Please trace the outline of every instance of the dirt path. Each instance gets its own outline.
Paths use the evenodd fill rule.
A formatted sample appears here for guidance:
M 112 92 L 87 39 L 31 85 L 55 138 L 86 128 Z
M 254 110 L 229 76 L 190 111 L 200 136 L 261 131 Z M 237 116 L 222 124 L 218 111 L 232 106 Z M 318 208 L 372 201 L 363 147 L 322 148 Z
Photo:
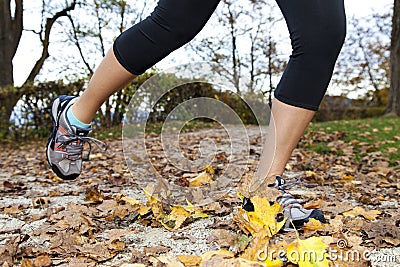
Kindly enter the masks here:
M 209 163 L 216 172 L 216 177 L 228 168 L 229 163 L 233 164 L 226 179 L 217 180 L 216 187 L 209 191 L 190 193 L 191 202 L 203 204 L 202 209 L 208 214 L 208 218 L 188 220 L 180 229 L 172 231 L 166 229 L 150 215 L 138 216 L 138 206 L 130 205 L 125 198 L 137 200 L 144 205 L 147 201 L 142 189 L 150 181 L 157 181 L 154 177 L 157 172 L 174 185 L 173 189 L 183 188 L 186 183 L 202 171 L 194 166 L 176 166 L 180 156 L 173 152 L 168 161 L 163 152 L 159 137 L 154 135 L 147 146 L 153 166 L 146 165 L 143 151 L 134 152 L 135 145 L 128 146 L 134 151 L 127 153 L 132 171 L 125 164 L 121 140 L 110 140 L 111 153 L 93 153 L 90 161 L 85 163 L 84 172 L 79 180 L 66 182 L 58 180 L 48 168 L 42 151 L 44 144 L 34 144 L 23 146 L 19 150 L 3 149 L 0 153 L 1 167 L 0 184 L 0 263 L 8 261 L 8 266 L 20 266 L 23 258 L 27 259 L 24 266 L 49 266 L 48 261 L 57 266 L 119 266 L 125 263 L 150 263 L 151 259 L 167 253 L 174 255 L 201 255 L 206 251 L 217 250 L 224 246 L 215 233 L 215 229 L 223 229 L 234 233 L 239 230 L 231 216 L 240 205 L 240 200 L 236 193 L 240 178 L 251 176 L 256 167 L 261 149 L 260 134 L 257 127 L 249 127 L 246 132 L 238 128 L 234 134 L 249 138 L 249 147 L 245 138 L 235 140 L 233 149 L 227 139 L 226 132 L 221 129 L 204 130 L 180 135 L 180 144 L 174 144 L 183 150 L 188 159 L 198 160 L 212 151 L 214 156 Z M 328 155 L 320 155 L 297 149 L 287 167 L 286 176 L 290 179 L 301 177 L 309 183 L 319 183 L 318 188 L 296 187 L 290 191 L 303 200 L 308 206 L 321 208 L 331 222 L 329 229 L 300 234 L 304 238 L 308 236 L 330 236 L 337 239 L 346 239 L 353 248 L 371 251 L 378 245 L 391 251 L 380 250 L 376 257 L 389 256 L 386 261 L 375 262 L 372 266 L 400 266 L 399 202 L 399 174 L 391 172 L 389 168 L 383 169 L 372 162 L 361 167 L 345 154 L 334 159 Z M 357 206 L 363 207 L 366 213 L 371 210 L 380 211 L 375 219 L 362 213 L 349 216 L 342 215 L 347 211 L 352 211 Z M 294 238 L 294 233 L 285 233 L 280 238 Z

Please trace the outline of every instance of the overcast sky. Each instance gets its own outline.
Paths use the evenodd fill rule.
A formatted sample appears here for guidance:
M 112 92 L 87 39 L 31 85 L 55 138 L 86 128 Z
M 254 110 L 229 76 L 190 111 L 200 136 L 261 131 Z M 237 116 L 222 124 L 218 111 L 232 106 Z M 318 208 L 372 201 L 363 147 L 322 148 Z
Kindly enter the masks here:
M 33 33 L 24 31 L 21 42 L 13 62 L 14 64 L 14 74 L 15 84 L 18 86 L 24 81 L 32 68 L 41 50 L 37 37 Z M 346 10 L 348 18 L 353 16 L 358 17 L 362 17 L 367 16 L 375 11 L 383 11 L 390 8 L 393 3 L 393 0 L 345 0 Z M 169 68 L 177 64 L 188 63 L 188 59 L 185 55 L 186 52 L 182 50 L 178 50 L 156 65 L 159 68 L 164 69 Z M 38 25 L 40 22 L 40 14 L 31 13 L 29 16 L 25 16 L 25 27 L 29 27 L 29 25 Z M 35 9 L 40 10 L 41 1 L 35 0 L 24 2 L 25 10 L 33 10 Z M 57 53 L 61 53 L 65 52 L 53 46 L 51 49 L 51 54 L 56 57 Z M 50 80 L 54 77 L 47 77 Z M 282 31 L 286 31 L 284 28 Z

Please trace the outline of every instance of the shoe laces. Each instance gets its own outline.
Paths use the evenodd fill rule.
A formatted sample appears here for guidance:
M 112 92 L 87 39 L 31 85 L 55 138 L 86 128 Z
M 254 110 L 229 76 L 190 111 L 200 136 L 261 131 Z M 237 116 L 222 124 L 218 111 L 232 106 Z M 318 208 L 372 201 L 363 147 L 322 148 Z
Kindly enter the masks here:
M 92 144 L 93 144 L 99 149 L 103 152 L 107 150 L 108 146 L 106 143 L 94 138 L 85 136 L 78 136 L 74 134 L 63 134 L 65 135 L 60 135 L 58 139 L 59 144 L 58 147 L 64 147 L 66 150 L 67 159 L 72 160 L 76 160 L 80 158 L 83 152 L 83 148 L 85 143 L 89 143 L 89 148 L 87 156 L 84 158 L 89 158 L 92 148 Z
M 283 178 L 278 176 L 275 181 L 275 185 L 270 186 L 276 188 L 283 194 L 279 197 L 278 202 L 279 204 L 285 207 L 296 208 L 302 209 L 303 208 L 298 199 L 297 199 L 292 195 L 286 191 L 286 189 L 291 188 L 296 185 L 303 185 L 307 187 L 314 187 L 318 185 L 316 184 L 312 184 L 301 181 L 301 178 L 297 178 L 296 180 L 291 181 L 287 183 L 286 182 Z

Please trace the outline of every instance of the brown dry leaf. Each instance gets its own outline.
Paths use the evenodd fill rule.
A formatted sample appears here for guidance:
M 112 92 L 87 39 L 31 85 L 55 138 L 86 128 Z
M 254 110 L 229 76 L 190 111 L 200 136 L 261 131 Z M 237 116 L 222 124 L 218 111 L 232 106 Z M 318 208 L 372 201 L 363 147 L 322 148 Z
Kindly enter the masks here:
M 383 240 L 389 244 L 390 244 L 396 247 L 400 245 L 400 239 L 398 239 L 391 237 L 383 237 Z
M 118 241 L 120 242 L 113 242 L 109 244 L 108 244 L 107 248 L 112 251 L 115 252 L 123 251 L 125 248 L 126 247 L 124 242 Z
M 104 200 L 100 205 L 96 206 L 96 209 L 105 213 L 108 213 L 113 211 L 115 207 L 119 205 L 117 201 L 113 199 L 108 199 L 110 200 Z
M 381 214 L 383 212 L 376 210 L 371 210 L 367 211 L 363 208 L 359 206 L 357 206 L 351 210 L 343 213 L 344 216 L 348 216 L 353 217 L 362 216 L 367 219 L 370 220 L 374 220 L 378 217 L 377 216 Z
M 118 240 L 123 237 L 127 235 L 133 231 L 129 229 L 112 229 L 108 231 L 107 232 L 107 237 L 110 242 L 111 243 Z
M 49 249 L 48 253 L 53 254 L 58 254 L 62 255 L 66 253 L 68 253 L 73 254 L 78 252 L 76 243 L 75 242 L 75 238 L 73 234 L 70 233 L 72 232 L 57 231 L 54 236 L 52 236 L 50 240 L 51 246 Z
M 180 261 L 176 260 L 174 256 L 168 253 L 165 255 L 164 255 L 157 257 L 157 261 L 158 260 L 165 265 L 162 266 L 169 267 L 186 267 Z
M 210 251 L 205 253 L 201 255 L 202 260 L 202 264 L 199 266 L 204 266 L 202 265 L 207 263 L 206 262 L 211 260 L 212 258 L 217 257 L 220 259 L 227 259 L 234 258 L 234 253 L 230 251 L 224 250 L 220 250 L 216 251 Z
M 201 263 L 202 259 L 200 256 L 190 255 L 178 255 L 177 258 L 187 267 L 193 266 L 197 266 Z
M 256 196 L 266 198 L 272 202 L 276 202 L 277 198 L 281 196 L 281 193 L 277 189 L 270 186 L 268 185 L 276 183 L 275 182 L 275 177 L 273 176 L 268 177 L 264 180 L 263 180 L 261 184 L 254 188 L 254 183 L 255 178 L 250 173 L 248 174 L 243 176 L 242 180 L 241 181 L 238 186 L 238 193 L 239 191 L 242 196 L 249 198 Z
M 208 241 L 217 243 L 220 247 L 225 248 L 233 248 L 238 240 L 238 235 L 233 233 L 230 231 L 223 229 L 216 229 L 212 231 Z
M 88 189 L 85 193 L 85 200 L 86 202 L 97 203 L 101 203 L 105 198 L 105 196 L 95 187 Z
M 152 247 L 145 247 L 144 250 L 144 254 L 148 256 L 153 256 L 163 254 L 168 252 L 169 250 L 170 252 L 170 248 L 163 246 L 156 246 Z
M 111 220 L 112 220 L 117 217 L 121 219 L 124 219 L 128 214 L 129 216 L 130 211 L 132 206 L 130 204 L 128 205 L 121 205 L 117 206 L 114 208 L 112 216 L 110 216 L 106 219 Z
M 333 232 L 341 232 L 343 228 L 343 221 L 344 217 L 342 215 L 338 215 L 334 217 L 336 218 L 330 220 L 329 223 L 331 227 Z
M 86 244 L 82 246 L 77 248 L 83 255 L 99 262 L 104 261 L 111 259 L 116 255 L 116 251 L 110 251 L 108 248 L 107 244 L 104 242 L 97 242 L 93 244 Z
M 39 197 L 32 201 L 33 206 L 36 207 L 44 208 L 48 208 L 49 204 L 49 200 L 45 198 Z
M 142 264 L 136 264 L 138 263 L 134 264 L 131 264 L 125 263 L 120 266 L 121 267 L 146 267 L 146 265 Z
M 21 263 L 20 267 L 35 267 L 33 264 L 32 260 L 25 258 L 23 258 L 21 262 Z
M 51 266 L 52 264 L 52 262 L 49 256 L 47 255 L 42 255 L 38 257 L 33 261 L 33 265 L 36 267 L 42 267 Z
M 261 252 L 265 252 L 265 248 L 268 247 L 269 238 L 265 233 L 265 231 L 261 231 L 253 234 L 253 238 L 251 242 L 249 248 L 248 246 L 242 254 L 241 253 L 241 258 L 252 261 L 257 261 L 259 256 Z
M 18 205 L 13 205 L 13 206 L 5 208 L 4 209 L 4 214 L 8 214 L 13 215 L 19 214 L 22 210 L 20 210 Z
M 304 208 L 307 209 L 316 209 L 320 208 L 323 202 L 323 200 L 322 199 L 318 199 L 320 200 L 312 201 L 308 202 L 304 204 Z
M 0 264 L 2 264 L 5 262 L 6 262 L 10 265 L 11 265 L 15 262 L 13 260 L 14 258 L 17 254 L 19 243 L 21 238 L 18 234 L 18 236 L 13 237 L 6 241 L 4 245 L 0 245 Z

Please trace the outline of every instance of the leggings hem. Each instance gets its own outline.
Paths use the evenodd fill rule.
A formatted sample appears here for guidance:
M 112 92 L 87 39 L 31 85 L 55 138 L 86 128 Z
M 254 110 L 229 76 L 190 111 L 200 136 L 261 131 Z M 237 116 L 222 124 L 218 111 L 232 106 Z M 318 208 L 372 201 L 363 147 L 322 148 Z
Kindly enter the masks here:
M 128 64 L 125 64 L 123 58 L 120 54 L 118 50 L 117 45 L 116 43 L 118 39 L 114 42 L 113 47 L 113 51 L 115 56 L 117 60 L 121 65 L 123 67 L 132 74 L 138 76 L 144 73 L 145 72 L 139 72 L 128 67 Z
M 314 111 L 318 111 L 318 106 L 310 105 L 302 103 L 297 102 L 282 96 L 278 95 L 279 94 L 274 94 L 276 99 L 277 99 L 282 102 L 289 105 L 305 109 Z

